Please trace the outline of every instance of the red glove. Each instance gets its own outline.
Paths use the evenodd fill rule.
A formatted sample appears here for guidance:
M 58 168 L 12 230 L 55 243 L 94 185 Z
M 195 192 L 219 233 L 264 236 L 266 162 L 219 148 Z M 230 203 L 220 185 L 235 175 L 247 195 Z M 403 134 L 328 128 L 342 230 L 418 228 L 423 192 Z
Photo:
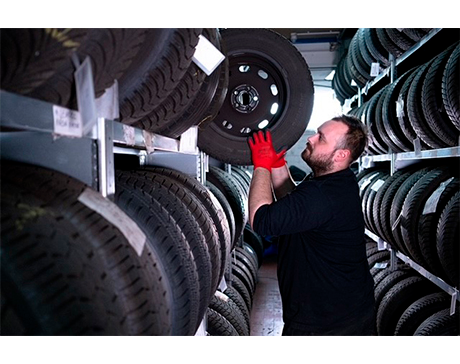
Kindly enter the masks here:
M 266 137 L 261 129 L 257 132 L 252 135 L 253 139 L 249 138 L 249 145 L 252 153 L 252 157 L 254 168 L 255 169 L 259 167 L 265 168 L 271 172 L 271 168 L 278 168 L 283 166 L 286 162 L 284 156 L 286 152 L 285 150 L 281 151 L 280 153 L 276 153 L 272 141 L 271 134 L 269 130 L 266 131 Z

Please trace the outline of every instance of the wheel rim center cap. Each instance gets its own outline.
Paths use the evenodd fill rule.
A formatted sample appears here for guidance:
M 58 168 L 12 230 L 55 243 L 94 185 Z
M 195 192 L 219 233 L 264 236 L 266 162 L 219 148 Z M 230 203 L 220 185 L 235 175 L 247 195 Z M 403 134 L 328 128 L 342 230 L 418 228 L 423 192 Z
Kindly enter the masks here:
M 243 85 L 238 86 L 232 91 L 231 98 L 231 102 L 233 107 L 238 111 L 242 113 L 250 113 L 256 108 L 258 104 L 260 99 L 257 90 L 253 87 L 244 83 Z

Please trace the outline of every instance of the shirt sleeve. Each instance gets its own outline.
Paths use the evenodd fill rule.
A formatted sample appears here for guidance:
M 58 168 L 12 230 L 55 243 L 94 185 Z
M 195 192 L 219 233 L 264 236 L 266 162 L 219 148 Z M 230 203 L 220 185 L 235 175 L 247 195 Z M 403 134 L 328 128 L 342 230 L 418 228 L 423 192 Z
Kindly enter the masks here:
M 330 201 L 328 197 L 324 195 L 320 188 L 314 183 L 308 183 L 300 185 L 292 192 L 281 199 L 271 204 L 261 206 L 256 212 L 254 219 L 254 231 L 260 235 L 264 236 L 269 235 L 277 236 L 302 232 L 316 229 L 325 224 L 333 217 L 333 213 Z

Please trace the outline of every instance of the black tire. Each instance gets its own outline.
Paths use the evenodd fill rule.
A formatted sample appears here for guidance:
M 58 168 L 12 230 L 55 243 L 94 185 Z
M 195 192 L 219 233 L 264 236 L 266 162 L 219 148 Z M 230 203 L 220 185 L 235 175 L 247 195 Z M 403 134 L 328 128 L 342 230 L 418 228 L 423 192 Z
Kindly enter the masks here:
M 459 223 L 460 203 L 460 191 L 457 191 L 455 195 L 449 200 L 440 217 L 437 229 L 437 249 L 439 258 L 442 266 L 446 274 L 446 277 L 449 283 L 456 287 L 459 286 L 459 244 L 460 237 L 459 232 L 460 221 Z
M 423 83 L 421 97 L 422 95 L 422 109 L 426 120 L 431 130 L 449 147 L 453 147 L 458 145 L 459 137 L 459 131 L 452 123 L 444 107 L 442 96 L 442 84 L 443 74 L 448 60 L 455 46 L 453 45 L 438 55 L 428 69 Z
M 413 68 L 405 73 L 390 85 L 383 101 L 382 110 L 383 123 L 384 127 L 392 141 L 403 151 L 410 151 L 414 149 L 413 139 L 408 139 L 405 132 L 402 129 L 397 116 L 397 102 L 400 91 L 405 81 L 415 72 L 417 68 Z
M 229 232 L 229 238 L 230 243 L 228 251 L 230 252 L 232 248 L 235 237 L 235 219 L 233 211 L 227 199 L 224 195 L 218 188 L 208 181 L 206 181 L 206 186 L 209 191 L 218 201 L 221 205 L 227 219 Z
M 221 292 L 217 291 L 210 301 L 209 307 L 227 319 L 230 323 L 237 331 L 239 336 L 249 336 L 249 329 L 245 322 L 244 317 L 241 311 L 235 303 L 225 294 Z
M 372 55 L 383 67 L 387 67 L 390 65 L 388 57 L 388 51 L 384 48 L 379 39 L 375 28 L 365 28 L 364 35 L 365 42 L 369 50 Z
M 239 336 L 236 330 L 226 318 L 217 312 L 210 308 L 207 308 L 207 320 L 208 324 L 207 329 L 207 333 L 211 336 Z
M 410 48 L 415 44 L 415 41 L 409 37 L 403 32 L 395 28 L 385 28 L 386 32 L 388 36 L 394 44 L 404 51 L 406 51 Z
M 220 210 L 219 207 L 203 185 L 194 178 L 178 171 L 169 168 L 153 167 L 146 167 L 143 171 L 163 176 L 171 179 L 178 185 L 182 187 L 183 191 L 177 190 L 177 194 L 186 198 L 183 194 L 184 190 L 195 203 L 191 210 L 197 220 L 203 220 L 204 233 L 206 238 L 206 242 L 210 254 L 212 267 L 213 271 L 217 276 L 212 285 L 211 296 L 215 291 L 224 274 L 225 266 L 231 250 L 231 243 L 229 229 L 224 211 Z M 148 178 L 154 179 L 155 177 L 150 175 Z
M 365 214 L 368 227 L 371 231 L 378 235 L 379 231 L 377 228 L 377 224 L 375 220 L 374 221 L 374 216 L 373 212 L 379 208 L 374 202 L 377 193 L 380 189 L 391 176 L 386 171 L 382 173 L 381 177 L 371 184 L 369 190 L 368 188 L 368 193 L 367 200 L 364 207 L 366 209 L 363 211 Z M 375 185 L 378 183 L 380 185 Z M 364 203 L 364 198 L 363 201 Z
M 413 335 L 419 326 L 429 317 L 439 311 L 450 307 L 451 296 L 444 292 L 438 292 L 423 297 L 417 300 L 406 309 L 400 318 L 396 327 L 395 332 L 395 336 L 409 336 Z
M 244 227 L 248 219 L 248 203 L 243 190 L 233 176 L 227 172 L 215 167 L 210 167 L 209 171 L 206 176 L 207 180 L 217 187 L 224 195 L 231 206 L 235 219 L 235 234 L 232 248 L 234 248 L 242 233 Z
M 242 247 L 248 254 L 252 256 L 255 262 L 257 268 L 260 268 L 261 264 L 259 261 L 258 255 L 257 254 L 253 247 L 244 241 L 243 240 Z
M 459 85 L 460 51 L 460 45 L 457 46 L 449 58 L 444 71 L 442 81 L 442 95 L 444 107 L 446 112 L 456 129 L 460 131 L 460 98 Z
M 172 326 L 170 307 L 172 303 L 172 293 L 160 261 L 147 244 L 136 251 L 120 229 L 101 215 L 117 210 L 115 205 L 73 178 L 41 167 L 12 163 L 2 160 L 1 183 L 1 207 L 2 211 L 1 238 L 2 335 L 170 335 Z M 99 203 L 98 213 L 88 206 L 88 199 L 83 199 L 83 193 Z
M 370 136 L 370 144 L 381 154 L 387 154 L 389 150 L 389 147 L 383 139 L 379 132 L 377 128 L 376 117 L 376 109 L 380 98 L 384 91 L 384 88 L 372 96 L 368 103 L 368 108 L 366 109 L 365 116 L 366 123 L 367 123 Z
M 232 300 L 238 307 L 243 315 L 245 321 L 248 328 L 249 334 L 250 332 L 250 313 L 246 304 L 243 298 L 239 292 L 234 288 L 229 286 L 227 286 L 223 293 L 228 296 L 230 300 Z
M 119 28 L 113 29 L 93 28 L 87 30 L 87 35 L 76 51 L 76 55 L 81 63 L 88 57 L 91 63 L 91 67 L 93 76 L 95 97 L 99 97 L 104 93 L 106 89 L 112 86 L 115 80 L 120 78 L 123 73 L 129 66 L 133 59 L 138 53 L 145 38 L 147 30 L 131 28 L 125 29 Z M 29 95 L 52 103 L 62 105 L 74 109 L 78 109 L 76 94 L 76 85 L 74 75 L 75 67 L 70 57 L 63 63 L 54 76 L 50 78 L 39 87 L 33 90 Z
M 459 336 L 459 315 L 457 310 L 454 315 L 450 315 L 450 309 L 445 309 L 436 313 L 429 317 L 419 326 L 413 336 Z
M 396 221 L 402 212 L 403 206 L 407 195 L 411 189 L 418 181 L 421 178 L 430 172 L 434 167 L 427 167 L 416 171 L 409 176 L 401 185 L 395 195 L 392 203 L 390 217 L 390 224 L 392 231 L 393 241 L 398 249 L 406 255 L 411 256 L 405 245 L 404 240 L 402 236 L 400 226 L 403 219 L 400 219 L 400 224 L 395 226 Z
M 402 266 L 393 271 L 387 269 L 391 272 L 381 279 L 379 283 L 375 285 L 374 291 L 374 295 L 376 312 L 378 312 L 381 303 L 383 299 L 388 292 L 393 287 L 399 282 L 406 278 L 416 276 L 415 271 L 406 266 Z
M 419 221 L 418 238 L 420 249 L 423 257 L 428 266 L 427 268 L 430 272 L 443 279 L 446 280 L 446 276 L 438 256 L 436 244 L 437 238 L 437 227 L 441 214 L 447 203 L 460 188 L 460 185 L 458 177 L 456 177 L 450 181 L 441 194 L 435 210 L 434 212 L 426 214 L 422 214 Z
M 194 335 L 202 319 L 199 315 L 200 305 L 200 282 L 195 262 L 186 237 L 177 222 L 163 205 L 165 199 L 171 198 L 173 205 L 185 212 L 182 206 L 172 199 L 165 188 L 153 183 L 149 184 L 144 181 L 139 181 L 139 177 L 128 172 L 116 171 L 116 185 L 115 202 L 135 221 L 148 237 L 152 248 L 160 258 L 165 268 L 167 279 L 172 288 L 173 300 L 170 308 L 173 319 L 172 335 Z M 156 199 L 160 198 L 161 202 Z
M 201 150 L 218 160 L 235 165 L 252 165 L 250 150 L 247 140 L 251 133 L 260 129 L 260 121 L 267 120 L 269 124 L 262 127 L 271 129 L 276 150 L 289 148 L 297 142 L 307 127 L 313 107 L 313 84 L 310 72 L 304 59 L 294 46 L 287 39 L 272 31 L 265 29 L 223 29 L 221 33 L 229 61 L 229 91 L 219 113 L 212 123 L 199 131 L 198 145 Z M 273 115 L 270 111 L 276 102 L 279 109 Z M 238 71 L 242 65 L 250 66 L 244 68 L 245 72 Z M 271 84 L 276 86 L 276 92 L 271 90 Z M 242 99 L 243 103 L 237 103 L 238 98 Z M 256 92 L 258 99 L 253 100 Z
M 123 73 L 119 80 L 120 118 L 121 122 L 130 125 L 144 117 L 154 110 L 176 87 L 190 67 L 198 38 L 202 31 L 201 29 L 181 28 L 173 29 L 149 29 L 141 49 L 131 63 L 130 67 Z
M 177 138 L 184 132 L 192 126 L 199 123 L 202 119 L 204 114 L 210 105 L 220 81 L 221 69 L 217 69 L 208 77 L 193 61 L 184 76 L 168 97 L 157 107 L 151 112 L 133 125 L 140 124 L 141 128 L 163 135 L 173 138 Z M 220 49 L 220 37 L 217 29 L 203 29 L 202 35 L 208 39 L 217 49 Z
M 248 310 L 251 311 L 252 305 L 252 296 L 249 291 L 245 284 L 243 282 L 239 277 L 239 276 L 232 274 L 230 279 L 231 285 L 241 296 L 243 299 L 246 305 Z
M 384 250 L 370 256 L 369 256 L 367 260 L 368 260 L 369 269 L 372 269 L 376 263 L 381 263 L 379 262 L 387 261 L 390 257 L 390 252 L 386 250 Z
M 420 249 L 420 245 L 418 239 L 419 220 L 426 202 L 432 192 L 436 190 L 440 183 L 444 181 L 450 177 L 452 173 L 448 167 L 439 167 L 432 170 L 427 174 L 420 178 L 409 191 L 404 201 L 401 211 L 401 222 L 399 226 L 403 243 L 409 255 L 412 259 L 423 267 L 428 268 Z
M 243 235 L 243 239 L 246 244 L 250 245 L 257 255 L 259 267 L 259 269 L 263 261 L 264 245 L 262 240 L 260 236 L 252 230 L 252 228 L 248 225 L 246 225 L 244 229 Z
M 239 261 L 235 259 L 234 261 L 232 257 L 231 264 L 231 270 L 232 274 L 237 276 L 244 283 L 250 294 L 252 298 L 253 297 L 255 290 L 255 286 L 256 284 L 251 273 L 247 267 Z
M 238 247 L 236 247 L 232 254 L 232 259 L 236 260 L 240 266 L 244 265 L 248 271 L 249 271 L 254 282 L 256 288 L 256 286 L 258 279 L 257 271 L 253 264 L 253 262 L 244 254 L 244 250 L 242 251 L 238 250 Z
M 441 140 L 429 126 L 424 116 L 422 104 L 422 93 L 423 83 L 429 66 L 433 63 L 434 59 L 419 67 L 409 89 L 407 97 L 408 111 L 409 120 L 417 136 L 422 140 L 430 147 L 435 149 L 447 147 L 449 146 Z
M 431 293 L 438 291 L 438 287 L 428 280 L 422 277 L 416 276 L 407 278 L 399 282 L 389 290 L 382 300 L 377 313 L 377 332 L 379 336 L 390 336 L 394 335 L 395 330 L 397 323 L 404 312 L 413 302 L 422 297 Z
M 386 28 L 377 28 L 376 31 L 378 38 L 380 41 L 382 45 L 387 51 L 389 53 L 393 54 L 395 58 L 396 58 L 400 56 L 404 53 L 404 50 L 400 48 L 397 44 L 395 44 L 388 34 L 388 29 Z
M 1 34 L 1 88 L 11 92 L 27 95 L 52 77 L 62 65 L 69 61 L 71 56 L 78 48 L 87 35 L 88 29 L 55 29 L 2 29 Z

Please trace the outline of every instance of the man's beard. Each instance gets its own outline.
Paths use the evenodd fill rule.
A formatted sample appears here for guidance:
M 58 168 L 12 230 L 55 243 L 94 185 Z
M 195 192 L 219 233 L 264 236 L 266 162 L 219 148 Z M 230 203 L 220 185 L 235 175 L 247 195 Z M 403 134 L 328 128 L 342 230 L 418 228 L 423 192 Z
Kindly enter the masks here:
M 308 155 L 307 151 L 308 147 L 302 152 L 301 158 L 308 164 L 312 170 L 315 176 L 319 176 L 320 175 L 325 174 L 332 170 L 334 162 L 333 161 L 333 153 L 329 154 L 330 155 L 322 154 L 314 156 L 313 157 L 311 148 Z

